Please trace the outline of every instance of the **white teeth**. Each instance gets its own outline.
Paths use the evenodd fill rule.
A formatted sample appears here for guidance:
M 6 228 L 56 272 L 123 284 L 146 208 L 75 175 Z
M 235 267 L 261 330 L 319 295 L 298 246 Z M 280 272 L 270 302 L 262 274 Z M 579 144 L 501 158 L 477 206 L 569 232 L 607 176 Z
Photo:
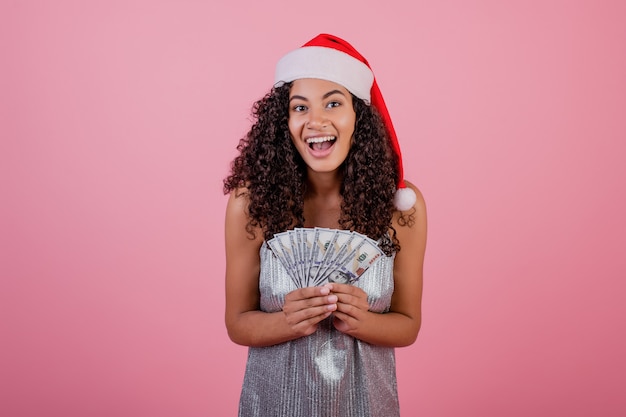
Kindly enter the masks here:
M 321 143 L 323 142 L 335 140 L 335 137 L 333 136 L 326 136 L 322 137 L 318 137 L 306 139 L 308 144 L 315 143 Z

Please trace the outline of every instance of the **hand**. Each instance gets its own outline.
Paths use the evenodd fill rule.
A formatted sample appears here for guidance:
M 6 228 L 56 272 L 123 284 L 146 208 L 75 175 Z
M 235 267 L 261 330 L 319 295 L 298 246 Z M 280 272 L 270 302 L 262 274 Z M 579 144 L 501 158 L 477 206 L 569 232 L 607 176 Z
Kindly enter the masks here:
M 318 287 L 310 287 L 298 289 L 286 294 L 283 309 L 287 323 L 298 336 L 308 336 L 316 331 L 319 322 L 328 317 L 331 313 L 337 309 L 338 296 L 330 293 L 330 284 Z
M 328 284 L 331 288 L 331 292 L 338 297 L 337 308 L 334 314 L 334 319 L 333 323 L 336 329 L 344 333 L 350 334 L 358 330 L 359 326 L 366 318 L 369 309 L 369 305 L 367 299 L 367 294 L 361 289 L 352 285 L 332 283 Z

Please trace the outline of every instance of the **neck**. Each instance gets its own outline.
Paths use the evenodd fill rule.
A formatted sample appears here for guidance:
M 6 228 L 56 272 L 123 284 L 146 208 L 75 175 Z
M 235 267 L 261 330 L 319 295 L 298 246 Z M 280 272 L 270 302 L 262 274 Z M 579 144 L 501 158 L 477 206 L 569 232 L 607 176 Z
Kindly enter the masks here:
M 326 198 L 339 196 L 341 187 L 341 179 L 337 173 L 311 173 L 310 171 L 307 180 L 307 194 L 309 197 Z

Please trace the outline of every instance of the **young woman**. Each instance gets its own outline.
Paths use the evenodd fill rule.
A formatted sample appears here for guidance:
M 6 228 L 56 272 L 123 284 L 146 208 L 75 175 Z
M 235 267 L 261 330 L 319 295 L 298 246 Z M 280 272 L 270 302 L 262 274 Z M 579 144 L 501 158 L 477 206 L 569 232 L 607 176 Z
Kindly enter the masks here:
M 426 240 L 426 214 L 424 201 L 418 189 L 403 178 L 402 161 L 395 132 L 369 64 L 350 44 L 332 35 L 322 34 L 285 56 L 277 63 L 275 84 L 271 91 L 253 106 L 254 123 L 246 137 L 240 142 L 230 175 L 224 180 L 224 189 L 230 196 L 226 212 L 226 325 L 232 342 L 250 347 L 238 414 L 247 417 L 351 416 L 392 417 L 399 415 L 395 370 L 394 348 L 412 344 L 416 339 L 421 323 L 422 271 Z M 303 227 L 347 230 L 363 234 L 377 242 L 384 254 L 353 283 L 326 282 L 315 286 L 298 287 L 267 243 L 279 232 Z

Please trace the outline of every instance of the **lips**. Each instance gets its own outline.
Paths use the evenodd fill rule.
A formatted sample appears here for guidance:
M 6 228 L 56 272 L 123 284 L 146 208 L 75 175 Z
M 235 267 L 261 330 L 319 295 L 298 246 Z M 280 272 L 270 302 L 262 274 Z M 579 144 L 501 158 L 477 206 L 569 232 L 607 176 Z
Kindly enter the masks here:
M 309 138 L 305 140 L 311 150 L 316 151 L 323 151 L 329 149 L 334 144 L 336 140 L 336 136 L 327 135 L 329 136 L 324 136 Z

